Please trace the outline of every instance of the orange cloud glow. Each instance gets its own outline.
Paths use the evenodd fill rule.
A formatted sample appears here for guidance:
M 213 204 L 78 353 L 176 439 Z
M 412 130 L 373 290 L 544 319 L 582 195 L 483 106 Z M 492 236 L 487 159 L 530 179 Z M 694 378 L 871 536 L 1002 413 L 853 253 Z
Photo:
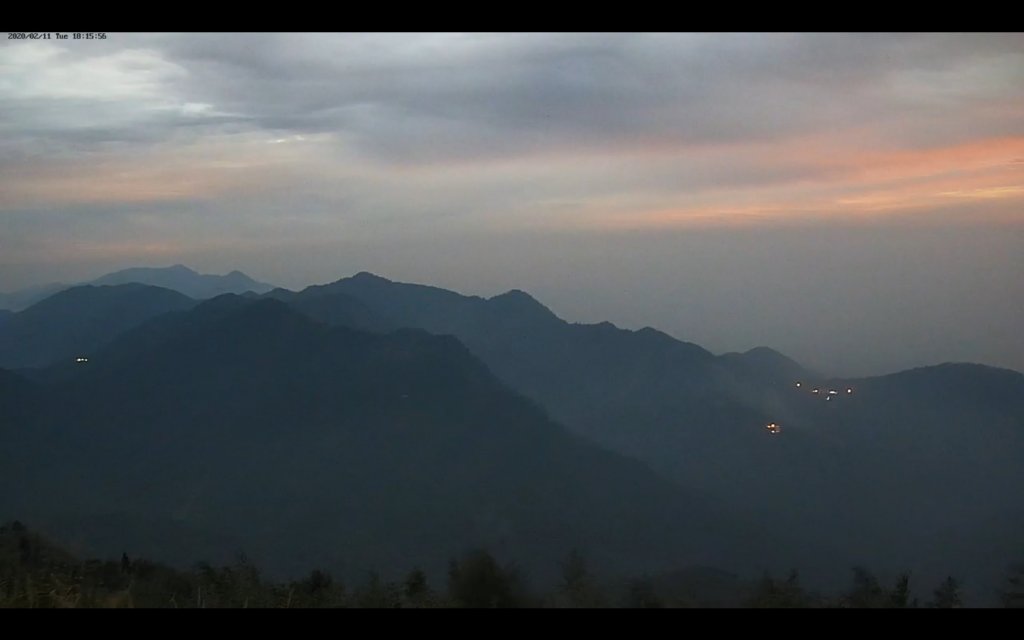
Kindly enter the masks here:
M 757 184 L 702 188 L 664 198 L 660 203 L 647 202 L 631 210 L 626 202 L 607 207 L 593 216 L 596 227 L 617 228 L 692 225 L 723 226 L 808 219 L 852 220 L 912 212 L 924 221 L 930 211 L 956 204 L 1001 202 L 1006 205 L 994 217 L 1001 222 L 1024 222 L 1024 194 L 1024 137 L 1006 137 L 931 149 L 878 151 L 844 147 L 842 140 L 798 139 L 778 144 L 749 146 L 743 152 L 733 151 L 742 161 L 742 171 L 750 172 L 759 165 L 768 168 L 780 166 L 808 167 L 806 175 L 795 169 L 789 178 Z M 720 148 L 707 151 L 709 157 L 721 152 Z

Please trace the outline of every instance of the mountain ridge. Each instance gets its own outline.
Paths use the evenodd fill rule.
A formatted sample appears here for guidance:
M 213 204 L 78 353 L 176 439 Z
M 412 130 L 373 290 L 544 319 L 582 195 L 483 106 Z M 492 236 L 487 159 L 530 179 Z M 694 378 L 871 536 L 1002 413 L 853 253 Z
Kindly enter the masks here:
M 108 273 L 88 281 L 73 284 L 51 283 L 30 287 L 7 293 L 0 293 L 0 310 L 21 311 L 48 297 L 67 289 L 85 285 L 111 285 L 137 283 L 168 288 L 193 298 L 208 298 L 225 293 L 243 293 L 248 290 L 263 294 L 272 289 L 271 285 L 254 280 L 239 270 L 233 270 L 225 275 L 202 274 L 182 264 L 175 264 L 167 267 L 131 267 Z
M 773 536 L 797 535 L 805 545 L 828 539 L 835 558 L 854 553 L 877 558 L 889 570 L 942 571 L 938 557 L 961 553 L 972 581 L 995 573 L 992 546 L 1024 533 L 1024 518 L 1004 487 L 1024 485 L 1024 377 L 1019 372 L 970 363 L 943 363 L 875 377 L 849 378 L 821 376 L 767 346 L 719 356 L 649 327 L 631 332 L 607 322 L 587 324 L 565 322 L 525 292 L 514 290 L 488 298 L 463 295 L 437 287 L 399 283 L 364 272 L 297 292 L 277 288 L 264 294 L 223 295 L 184 309 L 155 315 L 122 332 L 85 365 L 66 361 L 29 376 L 34 382 L 72 387 L 129 363 L 132 354 L 145 352 L 155 361 L 113 387 L 131 388 L 187 355 L 206 358 L 218 354 L 252 366 L 232 368 L 227 380 L 266 375 L 302 398 L 304 379 L 260 365 L 259 349 L 230 351 L 234 340 L 246 335 L 264 350 L 321 363 L 315 349 L 300 346 L 319 336 L 359 335 L 366 344 L 405 344 L 399 351 L 434 345 L 452 358 L 448 366 L 467 356 L 480 364 L 455 387 L 494 375 L 506 390 L 541 408 L 551 421 L 567 428 L 573 436 L 628 457 Z M 219 321 L 219 340 L 155 351 L 178 331 L 196 330 Z M 203 359 L 192 376 L 232 397 L 239 391 L 206 378 L 206 371 L 223 365 Z M 270 386 L 249 389 L 235 403 L 270 401 L 283 390 Z M 168 385 L 187 397 L 186 381 L 171 379 L 130 394 L 158 397 Z M 382 395 L 370 385 L 363 394 L 384 405 L 403 405 L 402 391 Z M 295 324 L 293 343 L 275 346 L 274 330 Z M 141 421 L 159 420 L 159 406 L 139 407 Z M 273 329 L 263 335 L 246 313 L 255 313 Z M 89 407 L 89 393 L 81 393 L 75 406 Z M 308 401 L 331 408 L 330 395 Z M 34 406 L 26 399 L 13 403 L 22 408 Z M 940 496 L 937 478 L 946 480 Z M 394 383 L 379 379 L 383 389 Z
M 982 540 L 983 521 L 1014 527 L 1013 502 L 1001 487 L 1024 485 L 1024 378 L 980 365 L 940 365 L 883 376 L 860 378 L 823 377 L 767 346 L 718 356 L 655 330 L 627 331 L 606 322 L 591 324 L 569 323 L 556 317 L 539 321 L 496 312 L 486 299 L 362 275 L 358 280 L 342 279 L 328 285 L 387 315 L 391 326 L 413 326 L 458 337 L 509 386 L 542 405 L 559 423 L 607 448 L 642 461 L 682 486 L 700 491 L 776 533 L 799 531 L 802 540 L 829 539 L 839 548 L 880 558 L 894 572 L 911 565 L 924 574 L 941 571 L 932 532 L 955 530 L 965 540 Z M 992 552 L 979 546 L 966 550 L 952 537 L 945 540 L 944 554 L 960 552 L 977 560 L 965 575 L 993 577 L 1002 568 L 992 564 Z M 955 487 L 939 500 L 933 480 L 945 475 Z M 970 440 L 964 441 L 963 425 L 972 426 Z M 898 522 L 899 535 L 888 522 Z
M 0 366 L 10 368 L 39 367 L 48 365 L 58 360 L 84 356 L 113 339 L 122 332 L 148 319 L 169 311 L 186 309 L 196 302 L 185 295 L 169 289 L 134 283 L 119 285 L 84 285 L 63 290 L 20 312 L 12 314 L 0 327 Z
M 131 512 L 155 522 L 167 518 L 205 534 L 204 539 L 245 540 L 246 551 L 275 572 L 291 573 L 326 564 L 352 576 L 351 558 L 381 570 L 424 564 L 442 575 L 446 559 L 472 546 L 488 545 L 527 567 L 557 563 L 572 547 L 587 548 L 594 561 L 611 570 L 649 569 L 682 560 L 751 567 L 755 556 L 776 556 L 779 546 L 763 536 L 747 534 L 709 503 L 660 478 L 641 463 L 602 449 L 564 430 L 535 403 L 509 390 L 456 338 L 410 329 L 378 334 L 318 323 L 280 301 L 224 298 L 163 318 L 172 325 L 159 340 L 107 345 L 70 377 L 39 387 L 52 395 L 21 428 L 0 425 L 0 479 L 24 487 L 24 492 L 0 498 L 0 511 L 35 521 L 53 521 L 72 513 Z M 296 548 L 283 549 L 275 540 L 292 540 Z M 126 357 L 107 358 L 121 347 L 130 352 Z M 118 542 L 133 543 L 129 530 Z M 143 333 L 156 319 L 133 330 Z

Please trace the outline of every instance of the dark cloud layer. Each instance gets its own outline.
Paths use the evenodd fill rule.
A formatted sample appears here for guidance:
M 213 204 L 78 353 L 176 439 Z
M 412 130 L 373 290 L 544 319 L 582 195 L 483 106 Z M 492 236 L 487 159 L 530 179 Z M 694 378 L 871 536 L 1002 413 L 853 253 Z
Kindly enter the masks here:
M 779 137 L 882 118 L 890 122 L 926 110 L 951 117 L 972 101 L 1020 98 L 1023 77 L 1021 35 L 718 35 L 589 35 L 519 34 L 451 36 L 407 34 L 196 34 L 180 36 L 115 36 L 83 53 L 81 43 L 63 46 L 64 52 L 36 56 L 36 64 L 86 67 L 82 54 L 100 63 L 98 79 L 122 83 L 121 94 L 149 104 L 148 113 L 115 127 L 56 126 L 57 131 L 83 129 L 97 141 L 159 136 L 174 128 L 232 126 L 310 133 L 340 132 L 367 150 L 394 161 L 500 154 L 555 145 L 607 148 L 618 144 L 668 140 L 684 143 L 704 143 Z M 3 100 L 5 119 L 16 123 L 49 101 L 38 92 L 20 96 L 16 85 Z M 67 91 L 54 118 L 85 119 L 103 111 L 105 105 L 92 105 L 87 92 Z M 95 86 L 94 102 L 106 103 L 103 86 Z

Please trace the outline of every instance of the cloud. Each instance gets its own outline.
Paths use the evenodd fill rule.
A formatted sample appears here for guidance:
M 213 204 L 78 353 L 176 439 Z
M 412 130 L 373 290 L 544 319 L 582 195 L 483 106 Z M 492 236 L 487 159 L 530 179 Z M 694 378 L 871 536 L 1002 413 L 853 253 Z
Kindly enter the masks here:
M 182 36 L 112 36 L 106 47 L 120 40 L 124 48 L 82 56 L 82 46 L 35 43 L 0 48 L 7 80 L 0 91 L 8 108 L 22 106 L 21 118 L 32 112 L 46 114 L 38 125 L 77 127 L 86 118 L 105 124 L 130 113 L 123 126 L 135 135 L 141 113 L 153 135 L 196 124 L 195 119 L 219 116 L 218 124 L 299 133 L 332 133 L 377 160 L 399 163 L 472 160 L 540 153 L 556 148 L 605 150 L 656 143 L 685 146 L 786 137 L 876 121 L 888 131 L 918 128 L 905 117 L 968 119 L 954 112 L 969 102 L 1020 99 L 1024 57 L 1020 36 L 875 35 L 571 34 L 426 35 L 416 34 L 194 34 Z M 996 130 L 1020 124 L 1020 110 L 1006 114 Z M 30 109 L 61 99 L 64 109 Z
M 91 217 L 101 208 L 162 212 L 168 229 L 185 219 L 196 240 L 210 235 L 221 215 L 254 236 L 287 222 L 292 237 L 407 235 L 511 230 L 791 224 L 794 220 L 871 218 L 986 200 L 1003 207 L 999 220 L 1020 221 L 1024 116 L 1024 36 L 1009 34 L 249 34 L 111 34 L 105 42 L 6 42 L 0 48 L 0 213 L 79 208 Z M 201 202 L 209 217 L 172 218 L 176 203 L 189 210 Z
M 942 119 L 954 133 L 974 118 L 958 111 L 972 102 L 1020 99 L 1024 59 L 1019 36 L 821 35 L 560 35 L 430 36 L 408 35 L 266 36 L 255 34 L 235 39 L 209 37 L 176 41 L 167 54 L 190 65 L 189 91 L 230 113 L 244 113 L 263 128 L 335 133 L 375 159 L 397 163 L 428 163 L 538 154 L 554 149 L 611 151 L 656 143 L 683 147 L 759 139 L 776 140 L 795 135 L 875 124 L 887 136 L 898 135 L 910 141 L 946 135 L 931 120 Z M 1020 123 L 1020 111 L 1009 112 L 985 134 L 994 135 Z M 919 136 L 917 121 L 927 125 L 927 133 Z

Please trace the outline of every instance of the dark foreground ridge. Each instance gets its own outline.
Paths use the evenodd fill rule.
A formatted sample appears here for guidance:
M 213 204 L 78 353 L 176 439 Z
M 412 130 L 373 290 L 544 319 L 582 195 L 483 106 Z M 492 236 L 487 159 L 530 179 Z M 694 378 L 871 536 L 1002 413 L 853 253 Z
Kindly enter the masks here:
M 120 559 L 81 559 L 15 521 L 0 527 L 0 608 L 523 608 L 646 608 L 687 607 L 814 608 L 957 608 L 963 605 L 960 582 L 950 575 L 934 587 L 919 585 L 904 573 L 888 585 L 864 567 L 854 568 L 848 587 L 834 594 L 824 594 L 805 588 L 796 570 L 777 578 L 767 573 L 752 581 L 724 571 L 703 567 L 649 576 L 610 580 L 593 572 L 587 558 L 574 549 L 560 562 L 557 580 L 541 589 L 517 565 L 501 562 L 488 550 L 476 549 L 449 560 L 447 575 L 436 581 L 416 566 L 390 581 L 371 570 L 358 581 L 345 582 L 318 568 L 299 579 L 272 581 L 243 553 L 222 567 L 199 561 L 191 570 L 176 569 L 122 552 Z M 1002 606 L 1024 607 L 1024 567 L 1011 568 L 1000 588 Z

